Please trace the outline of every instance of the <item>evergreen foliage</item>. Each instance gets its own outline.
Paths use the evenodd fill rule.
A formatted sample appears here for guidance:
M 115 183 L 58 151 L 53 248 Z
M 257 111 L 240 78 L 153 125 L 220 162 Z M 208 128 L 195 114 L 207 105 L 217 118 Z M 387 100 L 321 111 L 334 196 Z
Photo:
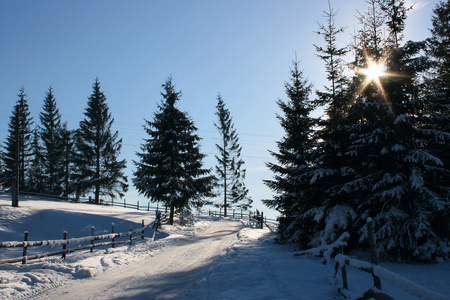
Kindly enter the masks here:
M 32 133 L 31 126 L 33 123 L 29 110 L 28 102 L 26 98 L 27 96 L 23 87 L 22 87 L 18 95 L 18 99 L 11 116 L 8 131 L 8 135 L 4 145 L 3 146 L 4 148 L 1 154 L 2 159 L 4 163 L 4 171 L 1 180 L 4 188 L 12 188 L 14 178 L 16 177 L 15 172 L 17 164 L 16 163 L 16 154 L 18 149 L 19 158 L 19 162 L 18 166 L 19 170 L 19 189 L 27 192 L 26 177 L 30 164 Z
M 61 128 L 61 116 L 57 107 L 56 100 L 54 96 L 52 86 L 46 93 L 43 106 L 43 110 L 40 114 L 41 127 L 42 153 L 42 162 L 44 166 L 43 174 L 45 174 L 45 192 L 52 194 L 59 195 L 63 192 L 61 187 L 62 181 L 59 172 L 63 168 L 62 164 L 63 154 L 61 146 L 60 134 Z
M 266 205 L 279 211 L 283 214 L 279 219 L 279 231 L 281 240 L 291 240 L 295 242 L 302 238 L 300 234 L 301 227 L 305 225 L 301 219 L 304 212 L 311 206 L 310 187 L 309 183 L 303 175 L 307 173 L 311 167 L 311 153 L 314 147 L 315 141 L 313 137 L 313 127 L 316 121 L 309 116 L 314 107 L 312 102 L 309 98 L 311 91 L 311 86 L 303 77 L 303 72 L 298 69 L 299 62 L 294 60 L 293 67 L 290 72 L 291 77 L 289 82 L 285 82 L 285 89 L 288 99 L 287 103 L 279 99 L 277 103 L 283 114 L 284 115 L 277 115 L 281 125 L 285 131 L 285 135 L 282 140 L 277 142 L 278 152 L 271 152 L 271 154 L 279 163 L 267 163 L 268 168 L 275 174 L 273 180 L 265 180 L 265 184 L 277 194 L 271 199 L 262 200 Z
M 352 237 L 348 246 L 361 248 L 368 245 L 366 221 L 369 216 L 374 221 L 379 253 L 403 259 L 431 260 L 438 256 L 448 257 L 449 225 L 445 220 L 449 218 L 448 167 L 445 163 L 448 143 L 448 105 L 441 105 L 446 101 L 444 84 L 431 80 L 428 86 L 434 87 L 435 94 L 423 96 L 420 76 L 429 68 L 429 60 L 419 54 L 425 49 L 425 42 L 407 42 L 400 45 L 407 11 L 404 1 L 382 1 L 370 0 L 368 11 L 358 16 L 362 26 L 356 38 L 355 59 L 351 64 L 354 76 L 348 80 L 335 71 L 331 53 L 336 49 L 334 36 L 342 31 L 334 29 L 334 15 L 332 10 L 327 14 L 328 26 L 319 26 L 328 48 L 315 47 L 325 64 L 331 86 L 324 93 L 318 92 L 319 104 L 327 104 L 324 117 L 320 122 L 314 136 L 307 126 L 287 126 L 286 118 L 279 119 L 286 132 L 285 140 L 279 143 L 280 154 L 274 154 L 280 164 L 267 164 L 275 174 L 275 180 L 265 182 L 279 194 L 265 203 L 283 213 L 279 229 L 280 240 L 296 243 L 303 248 L 312 247 L 332 242 L 344 231 L 349 231 Z M 428 39 L 429 52 L 434 53 L 432 49 L 446 46 L 435 42 L 444 38 Z M 445 74 L 445 63 L 434 69 L 441 74 Z M 298 112 L 292 115 L 305 120 L 307 115 Z M 373 66 L 378 69 L 379 73 L 370 73 Z M 285 141 L 295 141 L 291 149 Z M 338 89 L 334 89 L 337 79 L 341 83 Z M 390 32 L 386 39 L 383 30 Z M 280 106 L 288 117 L 287 110 Z M 305 132 L 309 141 L 304 140 Z M 431 32 L 439 32 L 436 27 Z
M 38 127 L 33 132 L 33 139 L 31 144 L 32 154 L 31 167 L 30 165 L 29 175 L 27 179 L 28 183 L 27 184 L 29 191 L 37 193 L 45 193 L 45 185 L 44 168 L 43 161 L 42 148 L 40 144 L 40 136 Z
M 202 197 L 212 196 L 214 176 L 210 175 L 211 170 L 203 167 L 202 159 L 206 156 L 201 153 L 199 144 L 200 140 L 196 133 L 197 129 L 187 113 L 179 110 L 176 106 L 176 102 L 180 100 L 181 92 L 176 91 L 170 77 L 162 86 L 165 92 L 161 93 L 163 98 L 162 103 L 158 105 L 158 109 L 155 113 L 152 121 L 145 120 L 144 130 L 148 135 L 141 147 L 141 152 L 137 153 L 139 160 L 134 162 L 136 169 L 134 173 L 133 183 L 139 192 L 153 201 L 165 203 L 166 207 L 170 207 L 170 224 L 173 224 L 174 208 L 182 210 L 194 207 L 200 208 L 205 202 Z
M 221 144 L 215 144 L 220 154 L 215 156 L 217 160 L 216 171 L 218 178 L 219 195 L 223 195 L 223 202 L 219 206 L 224 208 L 224 216 L 227 216 L 227 210 L 231 205 L 235 204 L 242 209 L 247 210 L 251 205 L 252 201 L 248 196 L 248 190 L 245 186 L 244 182 L 246 170 L 242 168 L 244 162 L 241 156 L 242 148 L 239 143 L 239 139 L 231 117 L 230 111 L 226 107 L 220 93 L 217 97 L 218 102 L 216 114 L 218 117 L 218 122 L 214 124 L 221 136 Z
M 75 166 L 72 175 L 75 187 L 76 196 L 92 191 L 94 192 L 94 197 L 93 201 L 98 205 L 100 202 L 100 196 L 108 196 L 115 198 L 118 194 L 121 198 L 128 189 L 127 179 L 122 170 L 126 167 L 126 160 L 117 160 L 122 146 L 122 139 L 118 139 L 118 132 L 113 133 L 111 128 L 114 120 L 111 116 L 104 93 L 100 89 L 100 83 L 97 77 L 93 85 L 93 91 L 88 101 L 85 113 L 85 119 L 80 122 L 80 126 L 75 135 L 75 149 L 74 162 Z
M 61 167 L 58 171 L 58 176 L 63 184 L 61 185 L 62 191 L 62 196 L 67 197 L 71 194 L 76 191 L 76 185 L 71 182 L 71 178 L 74 168 L 75 152 L 74 141 L 75 131 L 67 129 L 67 123 L 64 123 L 60 129 L 59 136 L 60 147 L 62 151 Z

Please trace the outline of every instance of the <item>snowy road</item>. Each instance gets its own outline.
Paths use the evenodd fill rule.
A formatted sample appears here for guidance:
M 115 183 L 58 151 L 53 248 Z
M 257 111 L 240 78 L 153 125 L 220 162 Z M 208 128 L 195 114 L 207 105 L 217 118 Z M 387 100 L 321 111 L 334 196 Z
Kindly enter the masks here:
M 138 299 L 168 299 L 176 297 L 181 291 L 201 278 L 212 263 L 215 257 L 234 244 L 237 240 L 237 234 L 242 227 L 242 223 L 226 221 L 211 222 L 211 226 L 202 232 L 198 233 L 194 237 L 181 239 L 172 246 L 164 248 L 161 252 L 157 253 L 152 257 L 137 261 L 129 265 L 110 270 L 92 278 L 72 282 L 41 295 L 42 299 L 125 299 L 129 298 Z

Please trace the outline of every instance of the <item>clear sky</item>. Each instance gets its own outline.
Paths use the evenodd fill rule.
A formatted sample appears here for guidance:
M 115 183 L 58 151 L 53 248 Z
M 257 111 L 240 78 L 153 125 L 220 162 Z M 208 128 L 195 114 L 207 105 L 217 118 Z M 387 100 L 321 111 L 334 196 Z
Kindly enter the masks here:
M 257 208 L 272 216 L 277 215 L 261 204 L 261 199 L 271 198 L 272 193 L 263 183 L 263 179 L 272 179 L 272 174 L 265 166 L 265 162 L 273 161 L 267 150 L 276 150 L 275 141 L 280 140 L 284 133 L 276 118 L 278 98 L 285 99 L 284 84 L 289 78 L 289 69 L 296 53 L 306 78 L 319 90 L 326 83 L 323 64 L 315 55 L 314 43 L 321 45 L 323 40 L 315 33 L 319 23 L 325 23 L 323 11 L 328 9 L 328 0 L 305 1 L 295 0 L 167 0 L 163 1 L 139 0 L 122 1 L 114 0 L 60 0 L 48 1 L 0 0 L 0 143 L 7 137 L 8 123 L 20 89 L 24 85 L 35 126 L 39 124 L 39 117 L 46 91 L 52 85 L 62 117 L 71 129 L 77 128 L 81 120 L 96 77 L 98 77 L 115 121 L 114 128 L 124 140 L 121 156 L 129 162 L 126 173 L 130 180 L 134 167 L 135 154 L 146 135 L 142 127 L 145 118 L 151 120 L 161 97 L 161 84 L 171 75 L 177 89 L 183 92 L 179 107 L 189 113 L 198 128 L 203 153 L 207 154 L 206 166 L 213 168 L 219 135 L 213 124 L 216 120 L 216 96 L 220 93 L 230 111 L 239 136 L 247 171 L 246 184 Z M 407 19 L 405 40 L 419 41 L 428 37 L 432 12 L 438 0 L 407 0 L 409 4 L 415 4 Z M 364 0 L 330 1 L 334 9 L 340 11 L 335 24 L 347 28 L 337 43 L 342 46 L 351 42 L 351 35 L 358 26 L 357 11 L 365 11 L 367 6 Z M 148 202 L 131 187 L 126 197 L 127 201 Z

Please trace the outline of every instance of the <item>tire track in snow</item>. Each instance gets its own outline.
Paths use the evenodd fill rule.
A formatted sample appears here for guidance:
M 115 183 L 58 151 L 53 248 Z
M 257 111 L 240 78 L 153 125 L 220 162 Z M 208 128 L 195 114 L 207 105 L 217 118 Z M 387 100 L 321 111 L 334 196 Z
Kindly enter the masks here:
M 152 257 L 147 258 L 122 267 L 110 270 L 95 277 L 74 282 L 45 293 L 42 297 L 48 299 L 137 299 L 143 298 L 148 299 L 167 299 L 174 298 L 183 290 L 203 276 L 217 256 L 237 242 L 237 235 L 242 226 L 239 222 L 222 220 L 211 222 L 211 227 L 191 238 L 181 239 L 169 247 L 163 249 Z

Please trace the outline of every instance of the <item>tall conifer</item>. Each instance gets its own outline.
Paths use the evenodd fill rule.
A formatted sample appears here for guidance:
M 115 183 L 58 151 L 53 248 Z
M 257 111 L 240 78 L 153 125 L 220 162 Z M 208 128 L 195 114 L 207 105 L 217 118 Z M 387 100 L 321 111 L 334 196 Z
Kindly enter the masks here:
M 73 175 L 74 182 L 78 195 L 91 191 L 94 193 L 94 203 L 100 203 L 100 196 L 122 197 L 128 188 L 127 179 L 123 172 L 126 166 L 126 160 L 117 160 L 122 146 L 122 139 L 118 139 L 118 132 L 112 133 L 112 125 L 114 121 L 110 113 L 106 101 L 106 97 L 100 89 L 100 83 L 97 77 L 93 85 L 93 91 L 88 101 L 85 113 L 85 119 L 80 122 L 80 126 L 75 137 L 75 141 L 76 151 L 74 160 L 75 168 Z
M 27 190 L 26 183 L 26 177 L 29 166 L 31 153 L 31 143 L 32 133 L 31 126 L 33 123 L 29 110 L 28 102 L 26 98 L 27 96 L 23 87 L 22 87 L 18 95 L 18 99 L 11 115 L 8 132 L 8 136 L 3 147 L 5 147 L 1 154 L 5 169 L 2 175 L 2 183 L 5 188 L 12 188 L 14 178 L 16 178 L 16 167 L 18 167 L 18 175 L 19 189 L 25 191 Z M 19 160 L 17 165 L 16 161 L 16 154 Z
M 278 228 L 281 240 L 299 242 L 302 238 L 301 233 L 307 225 L 304 218 L 304 214 L 311 206 L 310 187 L 305 175 L 310 170 L 311 155 L 315 142 L 313 138 L 313 128 L 315 121 L 310 115 L 314 107 L 310 99 L 311 87 L 303 77 L 303 72 L 299 70 L 299 62 L 294 60 L 290 75 L 290 82 L 285 82 L 285 89 L 288 101 L 279 100 L 277 103 L 283 115 L 277 115 L 285 134 L 281 141 L 277 141 L 278 151 L 270 153 L 279 163 L 267 163 L 268 168 L 274 173 L 274 179 L 263 181 L 275 194 L 272 199 L 262 200 L 266 205 L 279 211 L 282 215 L 279 220 L 280 224 Z
M 61 186 L 61 177 L 57 174 L 62 167 L 61 163 L 63 154 L 61 150 L 60 145 L 61 116 L 57 107 L 56 100 L 54 96 L 52 87 L 50 87 L 46 93 L 42 110 L 40 114 L 41 128 L 41 138 L 43 146 L 42 156 L 44 167 L 44 172 L 46 179 L 46 192 L 49 193 L 58 195 L 62 193 Z
M 175 104 L 180 100 L 181 92 L 176 91 L 170 77 L 162 86 L 165 91 L 161 94 L 163 98 L 162 103 L 158 105 L 158 110 L 155 114 L 152 121 L 146 121 L 144 128 L 149 137 L 145 139 L 141 147 L 141 152 L 137 153 L 139 160 L 134 162 L 136 169 L 134 173 L 133 183 L 139 192 L 153 201 L 164 203 L 170 210 L 169 222 L 173 225 L 174 209 L 188 209 L 192 207 L 201 207 L 204 203 L 203 198 L 212 194 L 214 176 L 210 176 L 210 170 L 203 167 L 203 159 L 205 155 L 201 153 L 199 145 L 200 139 L 196 133 L 197 129 L 187 113 L 180 111 Z
M 252 200 L 247 196 L 248 190 L 245 186 L 244 182 L 246 170 L 242 168 L 244 162 L 241 156 L 241 152 L 242 148 L 239 144 L 239 139 L 231 117 L 230 111 L 226 107 L 220 93 L 217 97 L 218 102 L 216 114 L 218 117 L 218 122 L 214 124 L 221 136 L 219 144 L 215 144 L 220 154 L 215 156 L 217 160 L 216 171 L 218 176 L 219 194 L 223 195 L 223 200 L 220 206 L 224 208 L 224 215 L 227 216 L 227 210 L 230 205 L 237 204 L 237 206 L 246 210 L 250 207 Z

